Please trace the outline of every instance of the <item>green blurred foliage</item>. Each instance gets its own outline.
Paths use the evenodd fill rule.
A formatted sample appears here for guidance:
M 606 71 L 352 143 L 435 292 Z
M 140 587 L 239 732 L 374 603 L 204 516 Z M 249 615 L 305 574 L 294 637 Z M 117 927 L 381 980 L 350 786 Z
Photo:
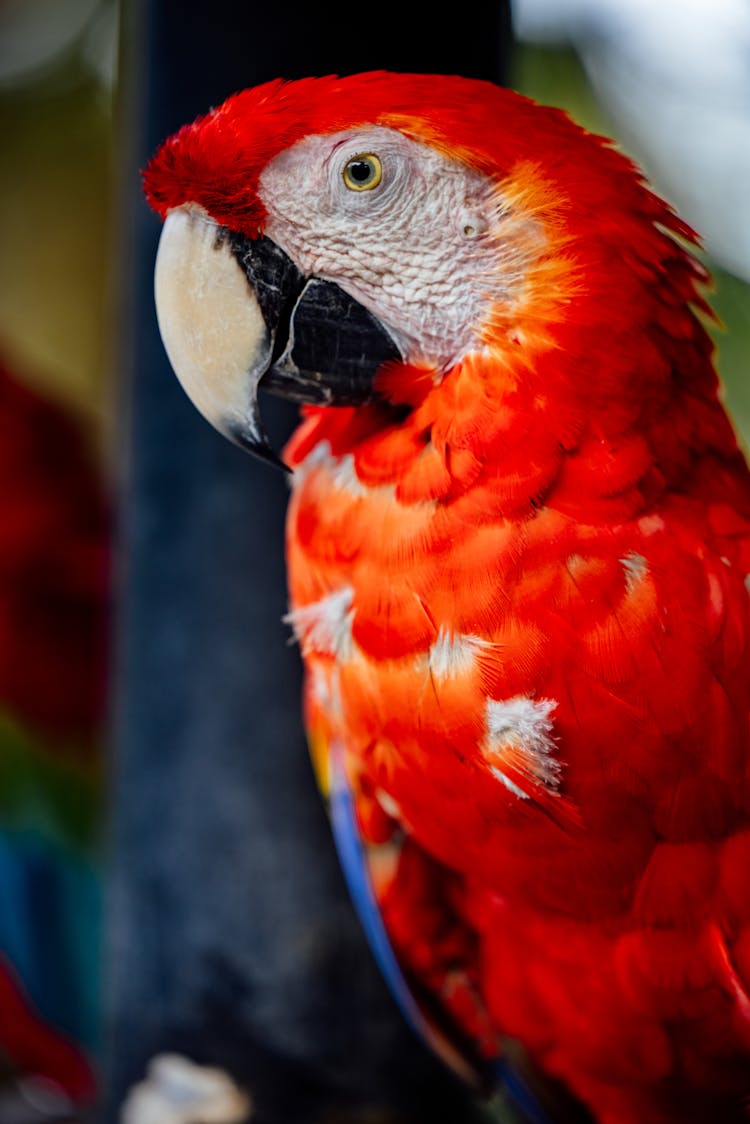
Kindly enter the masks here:
M 34 741 L 19 725 L 6 716 L 0 714 L 0 823 L 5 828 L 16 830 L 35 830 L 54 841 L 73 845 L 85 851 L 95 849 L 99 839 L 101 811 L 101 780 L 90 760 L 83 763 L 52 753 Z

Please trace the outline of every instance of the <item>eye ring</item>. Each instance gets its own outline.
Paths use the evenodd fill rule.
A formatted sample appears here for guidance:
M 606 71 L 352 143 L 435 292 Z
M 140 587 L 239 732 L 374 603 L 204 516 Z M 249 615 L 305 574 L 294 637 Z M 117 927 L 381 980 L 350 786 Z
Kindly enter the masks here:
M 345 184 L 348 189 L 358 192 L 373 190 L 381 183 L 383 174 L 382 164 L 378 156 L 373 153 L 362 153 L 349 158 L 343 168 L 342 175 Z

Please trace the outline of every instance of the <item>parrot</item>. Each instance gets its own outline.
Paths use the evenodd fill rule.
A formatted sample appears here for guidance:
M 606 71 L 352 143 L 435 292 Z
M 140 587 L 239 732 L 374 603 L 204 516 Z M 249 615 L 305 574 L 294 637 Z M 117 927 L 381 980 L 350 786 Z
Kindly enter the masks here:
M 288 472 L 287 556 L 290 625 L 305 668 L 304 713 L 313 764 L 328 804 L 346 878 L 374 953 L 412 1025 L 480 1093 L 503 1080 L 528 1120 L 551 1120 L 534 1075 L 569 1093 L 600 1124 L 731 1123 L 750 1120 L 750 475 L 716 370 L 709 272 L 700 259 L 700 239 L 614 140 L 587 131 L 566 113 L 485 80 L 380 71 L 278 79 L 237 92 L 163 141 L 142 171 L 145 197 L 162 222 L 155 264 L 155 310 L 167 357 L 191 401 L 225 437 Z M 300 423 L 280 455 L 262 427 L 260 390 L 300 404 Z

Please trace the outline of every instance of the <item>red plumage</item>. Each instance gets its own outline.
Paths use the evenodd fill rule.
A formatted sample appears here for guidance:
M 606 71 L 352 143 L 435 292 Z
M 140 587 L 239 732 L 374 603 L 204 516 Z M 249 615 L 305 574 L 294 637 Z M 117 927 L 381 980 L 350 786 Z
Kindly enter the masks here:
M 96 1080 L 92 1068 L 81 1050 L 45 1021 L 41 1017 L 30 1002 L 12 968 L 0 953 L 0 1044 L 2 1061 L 20 1075 L 24 1074 L 42 1082 L 49 1081 L 53 1091 L 59 1090 L 81 1105 L 93 1102 L 96 1090 Z
M 59 745 L 89 746 L 104 720 L 107 653 L 107 619 L 109 608 L 109 517 L 103 487 L 95 469 L 93 449 L 87 449 L 84 434 L 68 412 L 15 379 L 0 360 L 0 668 L 0 698 L 5 709 L 36 733 L 42 733 Z
M 564 1081 L 607 1124 L 745 1120 L 750 1087 L 750 641 L 750 474 L 719 395 L 701 287 L 706 273 L 686 247 L 695 237 L 611 144 L 510 92 L 463 79 L 376 74 L 266 86 L 243 93 L 167 142 L 145 176 L 150 200 L 161 213 L 189 201 L 202 205 L 218 222 L 255 237 L 267 220 L 258 178 L 270 159 L 305 136 L 374 124 L 392 128 L 491 178 L 520 224 L 515 235 L 526 273 L 522 299 L 494 304 L 478 347 L 440 375 L 405 361 L 382 370 L 378 387 L 389 405 L 310 410 L 285 455 L 297 474 L 288 523 L 291 602 L 296 614 L 348 589 L 346 649 L 312 630 L 301 638 L 309 675 L 308 716 L 314 747 L 342 742 L 359 803 L 361 829 L 375 846 L 407 840 L 376 888 L 402 965 L 488 1053 L 508 1034 L 522 1042 L 538 1068 Z M 531 254 L 524 240 L 531 227 L 544 231 L 544 249 Z

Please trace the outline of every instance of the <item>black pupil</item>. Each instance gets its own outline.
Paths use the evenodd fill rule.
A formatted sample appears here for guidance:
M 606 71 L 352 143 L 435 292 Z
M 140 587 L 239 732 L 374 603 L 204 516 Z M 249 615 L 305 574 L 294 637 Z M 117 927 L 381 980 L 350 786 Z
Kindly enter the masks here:
M 349 171 L 350 175 L 353 180 L 359 183 L 363 183 L 372 177 L 373 172 L 372 165 L 367 161 L 363 160 L 351 161 Z

